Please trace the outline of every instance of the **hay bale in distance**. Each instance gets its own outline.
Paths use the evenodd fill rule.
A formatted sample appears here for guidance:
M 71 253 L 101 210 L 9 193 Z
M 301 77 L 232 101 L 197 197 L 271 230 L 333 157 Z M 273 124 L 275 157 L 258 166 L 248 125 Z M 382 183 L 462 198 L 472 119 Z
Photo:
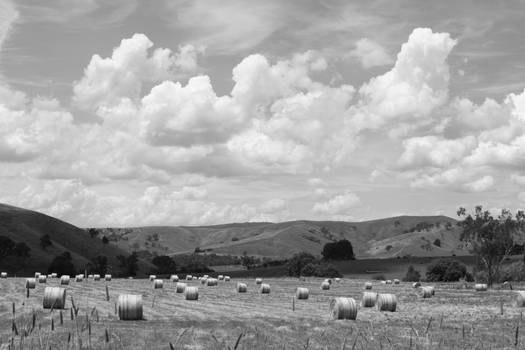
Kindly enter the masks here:
M 377 297 L 377 293 L 373 292 L 364 292 L 361 303 L 362 307 L 374 307 L 376 303 Z
M 66 300 L 66 291 L 64 288 L 56 287 L 46 287 L 44 291 L 43 304 L 43 309 L 64 309 Z
M 209 286 L 217 286 L 218 284 L 218 280 L 214 278 L 208 278 L 206 281 L 206 285 Z
M 365 282 L 364 287 L 365 290 L 371 290 L 372 288 L 372 283 L 370 282 Z
M 262 278 L 256 278 L 255 281 L 256 285 L 258 285 L 262 284 L 262 280 L 263 282 Z
M 225 282 L 229 282 L 231 280 L 230 276 L 226 276 L 228 275 L 224 276 L 224 280 Z
M 399 285 L 400 284 L 400 280 L 398 279 L 394 279 L 393 282 L 394 284 Z
M 35 289 L 36 287 L 36 279 L 34 278 L 28 278 L 26 279 L 25 288 L 28 289 Z
M 262 283 L 260 289 L 260 293 L 263 294 L 270 294 L 270 285 L 265 283 Z
M 192 276 L 193 275 L 186 275 L 186 279 L 187 281 L 191 281 L 193 279 Z
M 190 286 L 191 287 L 187 287 L 185 291 L 185 299 L 188 300 L 198 300 L 198 287 Z
M 51 273 L 51 278 L 57 278 L 58 276 L 58 274 L 56 273 Z
M 117 302 L 118 315 L 120 320 L 142 320 L 143 316 L 142 295 L 122 294 L 124 295 L 119 295 Z
M 176 287 L 176 293 L 184 293 L 187 286 L 187 284 L 185 283 L 177 282 Z
M 487 291 L 488 287 L 487 284 L 484 284 L 479 283 L 475 284 L 475 287 L 474 287 L 476 291 Z
M 341 280 L 341 278 L 335 278 L 335 280 L 334 278 L 335 282 L 339 283 Z
M 60 279 L 60 284 L 63 285 L 69 285 L 70 281 L 70 276 L 68 275 L 62 275 Z
M 8 275 L 7 272 L 1 272 L 0 274 L 0 278 L 5 279 L 6 279 Z
M 379 311 L 386 311 L 395 312 L 397 307 L 397 297 L 393 294 L 379 294 L 377 300 L 377 306 Z
M 425 287 L 421 287 L 421 290 L 420 288 L 422 294 L 422 298 L 431 298 L 433 294 L 433 289 L 432 287 L 424 286 Z
M 329 284 L 326 280 L 322 282 L 320 287 L 322 291 L 323 290 L 329 290 L 330 288 L 330 282 Z
M 77 275 L 75 278 L 75 282 L 83 282 L 84 276 L 81 274 Z
M 417 288 L 421 287 L 421 283 L 418 281 L 419 282 L 414 282 L 412 285 L 413 288 Z
M 93 280 L 96 281 L 100 281 L 101 276 L 98 274 L 94 274 L 93 276 Z
M 45 275 L 40 275 L 38 278 L 38 282 L 41 283 L 46 283 L 47 281 L 47 276 Z
M 301 299 L 305 300 L 308 299 L 309 295 L 309 291 L 308 288 L 298 287 L 296 290 L 296 297 L 298 300 Z
M 342 319 L 355 320 L 357 317 L 357 304 L 353 298 L 338 297 L 331 300 L 330 305 L 330 314 L 332 319 L 338 320 Z
M 387 280 L 386 279 L 385 284 L 392 284 L 392 280 Z
M 517 291 L 517 306 L 520 307 L 525 307 L 525 291 Z
M 105 274 L 104 279 L 107 283 L 108 282 L 112 280 L 112 275 L 110 274 Z
M 179 277 L 176 275 L 171 275 L 170 277 L 170 281 L 173 282 L 177 282 L 179 281 Z
M 153 281 L 152 282 L 157 278 L 156 275 L 149 275 L 149 281 Z
M 247 284 L 243 283 L 237 283 L 237 292 L 240 293 L 246 293 L 247 291 Z
M 208 278 L 201 277 L 200 280 L 202 285 L 205 285 L 207 282 Z
M 93 279 L 93 275 L 91 274 L 90 274 L 86 277 L 89 279 Z
M 153 281 L 154 289 L 162 289 L 163 287 L 163 280 L 161 279 L 156 279 Z
M 34 276 L 37 280 L 40 276 L 42 274 L 39 272 L 35 272 Z
M 220 280 L 224 280 L 224 275 L 218 275 L 217 279 Z

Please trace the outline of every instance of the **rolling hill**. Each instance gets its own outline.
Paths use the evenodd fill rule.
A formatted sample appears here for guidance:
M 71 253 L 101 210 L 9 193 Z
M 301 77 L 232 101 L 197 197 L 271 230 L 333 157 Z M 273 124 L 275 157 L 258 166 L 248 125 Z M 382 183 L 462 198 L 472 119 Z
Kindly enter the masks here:
M 361 222 L 317 221 L 302 220 L 278 223 L 242 223 L 208 226 L 189 227 L 185 226 L 166 226 L 99 229 L 109 240 L 128 251 L 146 251 L 156 254 L 174 255 L 194 252 L 197 247 L 201 250 L 218 254 L 241 255 L 245 252 L 249 255 L 276 258 L 285 258 L 303 250 L 319 256 L 325 243 L 345 238 L 351 241 L 358 258 L 389 258 L 401 256 L 420 256 L 424 257 L 435 256 L 468 255 L 466 248 L 459 239 L 460 230 L 455 220 L 444 216 L 401 216 L 397 217 Z
M 98 256 L 106 256 L 114 274 L 118 274 L 121 270 L 117 259 L 117 255 L 128 255 L 128 252 L 113 244 L 103 244 L 100 239 L 92 238 L 82 229 L 52 217 L 33 211 L 2 204 L 0 204 L 0 236 L 5 236 L 15 242 L 23 242 L 31 249 L 29 258 L 22 258 L 10 255 L 0 257 L 0 270 L 19 275 L 30 275 L 37 271 L 48 273 L 47 268 L 55 256 L 67 251 L 71 253 L 73 263 L 77 269 L 82 270 L 90 260 Z M 52 240 L 52 245 L 43 250 L 40 245 L 40 237 L 47 233 Z M 146 262 L 139 260 L 139 268 L 144 274 L 154 267 Z

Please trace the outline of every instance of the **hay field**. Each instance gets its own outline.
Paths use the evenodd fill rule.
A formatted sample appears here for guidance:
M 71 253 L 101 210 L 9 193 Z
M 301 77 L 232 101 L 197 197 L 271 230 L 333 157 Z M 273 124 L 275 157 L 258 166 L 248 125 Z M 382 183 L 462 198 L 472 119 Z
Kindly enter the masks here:
M 375 308 L 359 308 L 356 321 L 329 319 L 329 301 L 336 296 L 353 297 L 360 303 L 365 280 L 343 279 L 339 282 L 333 282 L 330 290 L 320 290 L 321 279 L 313 278 L 305 281 L 289 278 L 264 279 L 271 287 L 271 294 L 260 295 L 253 279 L 233 279 L 229 282 L 219 281 L 218 286 L 208 287 L 197 281 L 183 281 L 190 286 L 199 286 L 199 301 L 186 301 L 184 295 L 175 293 L 175 283 L 165 280 L 163 289 L 154 289 L 150 280 L 114 279 L 110 282 L 87 280 L 71 283 L 67 288 L 66 310 L 42 310 L 43 286 L 59 286 L 60 279 L 48 279 L 47 284 L 38 284 L 26 299 L 25 278 L 0 279 L 0 349 L 8 349 L 11 343 L 14 349 L 168 349 L 343 349 L 427 349 L 431 348 L 452 349 L 488 349 L 521 348 L 525 346 L 525 330 L 521 327 L 522 310 L 516 306 L 517 293 L 509 290 L 490 290 L 486 292 L 477 292 L 460 284 L 434 284 L 436 292 L 434 297 L 425 299 L 408 283 L 385 285 L 373 280 L 373 291 L 397 294 L 398 302 L 396 313 L 380 312 Z M 143 294 L 144 321 L 119 321 L 115 313 L 115 301 L 121 293 Z M 298 286 L 309 288 L 308 300 L 295 300 L 295 312 L 292 308 L 292 299 Z M 236 282 L 247 282 L 249 292 L 242 294 L 236 293 Z M 79 311 L 71 321 L 71 295 Z M 13 302 L 15 306 L 15 330 L 13 330 Z M 109 288 L 110 300 L 106 300 L 106 284 Z M 34 309 L 35 327 L 31 333 Z

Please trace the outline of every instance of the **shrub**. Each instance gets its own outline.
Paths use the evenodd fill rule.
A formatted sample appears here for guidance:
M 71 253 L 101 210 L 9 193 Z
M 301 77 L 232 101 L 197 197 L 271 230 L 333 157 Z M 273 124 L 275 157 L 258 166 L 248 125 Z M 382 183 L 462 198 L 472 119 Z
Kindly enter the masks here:
M 403 281 L 412 282 L 419 282 L 421 278 L 420 272 L 414 269 L 415 268 L 411 265 L 410 265 L 404 278 L 403 277 Z
M 288 276 L 299 276 L 303 273 L 302 271 L 305 266 L 317 260 L 312 254 L 304 252 L 296 254 L 291 258 L 287 264 Z M 310 274 L 310 276 L 312 275 L 314 274 Z
M 440 239 L 435 239 L 436 240 L 432 243 L 436 246 L 439 247 L 441 247 L 441 243 Z
M 457 281 L 462 278 L 464 278 L 467 272 L 466 266 L 460 262 L 456 260 L 450 259 L 442 259 L 430 264 L 427 268 L 426 277 L 428 281 Z

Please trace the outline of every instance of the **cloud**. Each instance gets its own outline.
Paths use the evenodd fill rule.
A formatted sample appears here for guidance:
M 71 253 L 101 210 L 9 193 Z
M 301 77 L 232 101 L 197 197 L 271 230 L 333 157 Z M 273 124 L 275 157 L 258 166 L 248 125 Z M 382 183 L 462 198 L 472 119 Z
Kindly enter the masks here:
M 360 198 L 355 194 L 351 192 L 344 192 L 346 193 L 336 195 L 325 202 L 319 202 L 315 203 L 313 207 L 313 211 L 320 214 L 333 215 L 349 215 L 349 211 L 357 206 L 361 204 Z
M 355 49 L 349 52 L 349 55 L 359 60 L 363 68 L 368 69 L 373 67 L 382 66 L 388 65 L 394 62 L 384 47 L 375 42 L 371 40 L 366 38 L 362 38 L 356 42 Z
M 0 3 L 0 54 L 3 45 L 7 38 L 11 30 L 12 26 L 19 17 L 19 12 L 16 8 L 14 4 L 11 0 L 7 0 Z
M 469 190 L 473 192 L 484 192 L 489 190 L 493 188 L 494 184 L 494 180 L 492 176 L 487 175 L 480 178 L 474 181 L 465 184 L 465 187 Z

